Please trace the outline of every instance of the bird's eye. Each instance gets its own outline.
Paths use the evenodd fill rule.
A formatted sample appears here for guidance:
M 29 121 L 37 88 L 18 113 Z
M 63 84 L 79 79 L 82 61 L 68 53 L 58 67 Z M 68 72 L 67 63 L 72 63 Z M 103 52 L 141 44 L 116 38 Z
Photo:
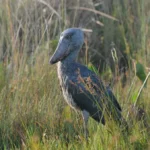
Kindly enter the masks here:
M 65 39 L 69 39 L 67 40 L 71 39 L 72 36 L 71 35 L 67 35 L 66 34 Z

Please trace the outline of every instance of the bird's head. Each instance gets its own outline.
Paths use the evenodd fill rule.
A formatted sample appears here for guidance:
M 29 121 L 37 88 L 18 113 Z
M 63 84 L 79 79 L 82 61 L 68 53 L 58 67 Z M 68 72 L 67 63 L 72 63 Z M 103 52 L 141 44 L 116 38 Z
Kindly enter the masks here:
M 59 42 L 56 49 L 54 54 L 53 55 L 50 59 L 50 64 L 53 64 L 63 60 L 67 57 L 72 54 L 72 55 L 78 53 L 78 52 L 81 48 L 83 44 L 84 40 L 84 35 L 82 30 L 78 28 L 71 28 L 67 29 L 63 32 L 61 33 L 60 37 Z M 75 55 L 74 57 L 76 57 Z

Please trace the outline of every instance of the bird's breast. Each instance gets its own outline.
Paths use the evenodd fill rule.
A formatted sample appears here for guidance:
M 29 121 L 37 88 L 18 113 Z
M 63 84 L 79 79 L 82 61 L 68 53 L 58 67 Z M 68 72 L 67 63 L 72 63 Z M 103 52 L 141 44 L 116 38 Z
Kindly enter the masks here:
M 74 109 L 79 109 L 72 96 L 68 91 L 69 90 L 64 89 L 63 87 L 62 89 L 64 98 L 69 106 L 73 108 Z
M 62 64 L 58 64 L 57 69 L 58 76 L 61 88 L 62 88 L 63 95 L 65 100 L 69 106 L 70 106 L 74 109 L 78 109 L 77 105 L 74 100 L 72 96 L 69 92 L 68 89 L 69 75 L 65 72 L 61 65 Z

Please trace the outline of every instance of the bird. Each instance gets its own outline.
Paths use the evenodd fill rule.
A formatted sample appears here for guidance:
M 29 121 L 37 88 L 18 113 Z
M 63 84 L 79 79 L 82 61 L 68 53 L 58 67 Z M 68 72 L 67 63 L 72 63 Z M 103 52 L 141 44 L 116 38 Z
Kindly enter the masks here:
M 103 83 L 99 77 L 92 71 L 90 70 L 85 66 L 77 62 L 77 58 L 80 51 L 83 45 L 84 41 L 84 33 L 82 29 L 78 28 L 68 28 L 61 33 L 60 38 L 58 42 L 58 44 L 54 53 L 51 57 L 49 61 L 50 64 L 53 64 L 57 63 L 57 71 L 59 80 L 63 95 L 64 98 L 71 108 L 81 111 L 82 117 L 83 117 L 84 127 L 84 133 L 86 138 L 88 138 L 88 126 L 87 128 L 89 116 L 90 117 L 91 117 L 96 121 L 105 125 L 105 119 L 104 117 L 105 113 L 111 115 L 115 122 L 117 122 L 120 126 L 124 119 L 121 113 L 122 109 L 112 91 L 110 87 L 108 86 L 105 87 Z

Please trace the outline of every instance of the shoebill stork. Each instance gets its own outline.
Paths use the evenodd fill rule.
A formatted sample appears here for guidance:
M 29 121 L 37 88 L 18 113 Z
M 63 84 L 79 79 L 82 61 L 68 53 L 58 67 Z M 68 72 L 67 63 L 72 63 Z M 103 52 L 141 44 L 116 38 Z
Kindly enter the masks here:
M 111 118 L 112 118 L 121 125 L 123 118 L 121 114 L 121 108 L 115 97 L 109 87 L 104 87 L 104 86 L 102 82 L 96 74 L 90 70 L 85 66 L 77 62 L 76 59 L 81 48 L 84 42 L 84 35 L 82 30 L 78 28 L 70 28 L 62 32 L 60 36 L 59 42 L 57 46 L 56 50 L 52 57 L 50 59 L 50 64 L 54 64 L 57 63 L 57 68 L 58 76 L 62 90 L 64 98 L 69 105 L 74 109 L 79 110 L 82 112 L 84 123 L 85 136 L 88 137 L 88 132 L 87 125 L 89 116 L 91 117 L 98 122 L 101 122 L 104 126 L 105 122 L 104 115 L 105 113 L 110 114 Z

